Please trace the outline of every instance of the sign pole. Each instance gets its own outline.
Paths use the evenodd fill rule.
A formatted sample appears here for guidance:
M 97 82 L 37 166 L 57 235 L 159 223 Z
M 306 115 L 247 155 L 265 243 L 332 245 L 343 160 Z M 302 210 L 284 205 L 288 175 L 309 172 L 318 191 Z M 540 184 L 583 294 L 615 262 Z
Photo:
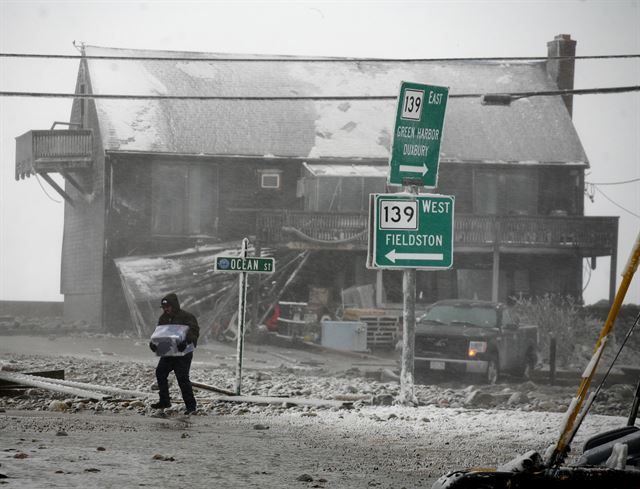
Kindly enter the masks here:
M 248 273 L 273 273 L 275 269 L 275 262 L 274 258 L 256 256 L 252 257 L 247 257 L 247 251 L 249 242 L 248 238 L 243 238 L 239 256 L 216 256 L 215 263 L 215 271 L 226 273 L 239 273 L 239 291 L 237 317 L 237 357 L 235 391 L 236 395 L 241 395 L 241 382 L 246 316 L 246 299 L 248 283 Z M 259 294 L 259 286 L 255 293 Z M 256 300 L 255 305 L 259 303 Z M 255 247 L 259 250 L 259 246 Z
M 237 359 L 236 374 L 235 391 L 236 395 L 241 395 L 242 366 L 244 341 L 246 306 L 247 278 L 247 271 L 242 271 L 239 276 L 239 288 L 238 311 L 237 346 Z M 243 238 L 240 256 L 243 259 L 247 257 L 248 238 Z
M 418 404 L 414 391 L 414 367 L 415 345 L 415 314 L 416 282 L 416 268 L 408 268 L 403 270 L 403 335 L 400 383 L 400 392 L 398 400 L 399 404 L 406 406 L 415 406 Z M 414 186 L 409 186 L 404 189 L 414 195 L 418 195 L 418 188 Z
M 414 390 L 414 381 L 416 285 L 416 269 L 449 269 L 453 264 L 453 229 L 454 197 L 438 195 L 419 195 L 420 187 L 436 188 L 440 153 L 449 88 L 401 81 L 389 162 L 388 185 L 403 185 L 405 191 L 400 194 L 373 194 L 370 198 L 367 268 L 403 269 L 403 344 L 400 381 L 400 391 L 397 402 L 406 406 L 418 405 Z

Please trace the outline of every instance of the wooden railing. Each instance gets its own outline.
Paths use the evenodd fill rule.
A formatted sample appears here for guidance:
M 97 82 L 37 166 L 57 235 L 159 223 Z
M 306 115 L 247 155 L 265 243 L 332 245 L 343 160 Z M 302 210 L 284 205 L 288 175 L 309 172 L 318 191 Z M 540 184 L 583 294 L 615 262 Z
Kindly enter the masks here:
M 616 217 L 567 216 L 481 216 L 461 215 L 455 217 L 455 226 L 454 243 L 461 245 L 493 245 L 497 244 L 503 247 L 535 247 L 578 248 L 586 250 L 599 251 L 599 254 L 609 254 L 616 246 L 617 241 L 618 221 Z
M 360 213 L 330 213 L 295 211 L 267 211 L 258 213 L 257 220 L 257 232 L 261 241 L 265 243 L 289 243 L 293 242 L 308 243 L 310 247 L 318 246 L 323 247 L 335 245 L 361 247 L 367 243 L 367 215 Z
M 491 248 L 497 245 L 502 249 L 529 248 L 556 249 L 573 248 L 585 256 L 609 256 L 617 246 L 618 219 L 613 217 L 569 216 L 481 216 L 456 213 L 454 221 L 454 245 L 461 250 L 475 248 Z M 363 213 L 328 213 L 297 211 L 261 211 L 257 217 L 257 232 L 259 240 L 267 245 L 278 245 L 299 248 L 343 248 L 346 244 L 361 249 L 367 249 L 368 215 Z
M 37 171 L 55 171 L 61 169 L 74 169 L 87 167 L 92 162 L 93 146 L 92 131 L 87 129 L 81 130 L 32 130 L 16 138 L 16 178 L 23 178 Z
M 91 156 L 92 152 L 92 130 L 52 130 L 50 131 L 32 131 L 33 137 L 34 159 L 44 158 L 77 157 Z

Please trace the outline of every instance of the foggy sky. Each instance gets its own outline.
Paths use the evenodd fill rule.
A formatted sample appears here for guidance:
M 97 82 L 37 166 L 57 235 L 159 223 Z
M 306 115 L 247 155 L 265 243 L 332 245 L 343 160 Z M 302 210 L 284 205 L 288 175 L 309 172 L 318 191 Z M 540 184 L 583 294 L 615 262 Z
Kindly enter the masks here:
M 199 2 L 195 3 L 151 2 L 21 2 L 0 0 L 0 53 L 78 54 L 71 42 L 75 40 L 101 46 L 228 53 L 290 54 L 316 56 L 386 57 L 408 58 L 515 56 L 546 56 L 546 43 L 558 34 L 570 34 L 577 42 L 577 55 L 640 54 L 640 1 L 432 2 Z M 53 121 L 69 121 L 72 99 L 0 98 L 0 300 L 62 300 L 59 291 L 63 212 L 62 199 L 42 180 L 42 189 L 35 177 L 15 182 L 15 137 L 31 129 L 49 129 Z M 585 180 L 598 184 L 640 178 L 640 96 L 639 92 L 614 95 L 574 96 L 574 122 L 591 165 Z M 74 91 L 78 61 L 0 58 L 0 91 L 70 92 Z M 576 61 L 575 88 L 640 85 L 640 59 L 620 60 Z M 620 216 L 618 271 L 623 269 L 640 226 L 640 220 L 607 200 L 601 193 L 595 192 L 595 203 L 585 198 L 585 215 Z M 590 277 L 585 272 L 585 302 L 591 303 L 608 296 L 609 260 L 601 257 Z M 640 181 L 633 184 L 597 187 L 617 204 L 640 216 Z M 636 277 L 625 302 L 640 303 L 640 277 Z

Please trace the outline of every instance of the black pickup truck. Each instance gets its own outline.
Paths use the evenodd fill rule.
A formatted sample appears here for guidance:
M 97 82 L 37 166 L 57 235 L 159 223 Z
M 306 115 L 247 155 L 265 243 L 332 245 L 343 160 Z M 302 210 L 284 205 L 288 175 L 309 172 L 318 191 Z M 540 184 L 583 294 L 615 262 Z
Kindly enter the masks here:
M 460 375 L 471 374 L 482 377 L 487 383 L 496 383 L 501 374 L 506 373 L 522 377 L 527 376 L 537 363 L 538 341 L 538 326 L 520 325 L 510 314 L 508 308 L 502 303 L 472 300 L 444 300 L 432 304 L 416 322 L 415 345 L 415 377 L 422 377 L 436 371 Z

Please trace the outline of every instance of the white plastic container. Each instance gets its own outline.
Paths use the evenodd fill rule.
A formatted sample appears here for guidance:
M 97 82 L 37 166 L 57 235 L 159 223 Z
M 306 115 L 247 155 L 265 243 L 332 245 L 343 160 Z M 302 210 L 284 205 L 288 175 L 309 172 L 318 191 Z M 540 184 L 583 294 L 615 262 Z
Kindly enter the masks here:
M 177 345 L 182 342 L 186 341 L 186 337 L 189 327 L 184 325 L 177 325 L 171 324 L 169 325 L 160 325 L 156 327 L 151 337 L 151 341 L 156 347 L 156 355 L 161 357 L 168 356 L 183 356 L 195 350 L 194 344 L 189 343 L 183 352 L 178 351 Z
M 348 351 L 363 352 L 367 352 L 367 325 L 365 322 L 351 321 L 321 321 L 321 345 L 331 348 Z

